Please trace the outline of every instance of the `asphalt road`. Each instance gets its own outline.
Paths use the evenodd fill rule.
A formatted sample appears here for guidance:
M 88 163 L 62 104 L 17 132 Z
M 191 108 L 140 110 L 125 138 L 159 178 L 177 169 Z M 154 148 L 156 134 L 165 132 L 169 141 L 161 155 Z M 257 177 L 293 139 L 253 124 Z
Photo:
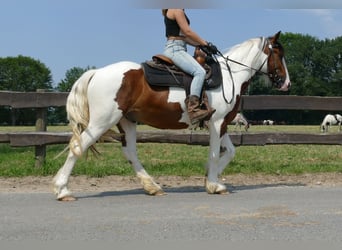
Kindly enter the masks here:
M 167 189 L 168 195 L 157 197 L 147 196 L 140 190 L 98 193 L 76 193 L 78 201 L 66 203 L 56 201 L 51 193 L 0 193 L 0 240 L 104 240 L 127 241 L 137 240 L 148 241 L 171 240 L 232 240 L 236 241 L 257 240 L 310 240 L 321 240 L 333 242 L 342 242 L 342 187 L 272 186 L 250 186 L 235 188 L 230 195 L 207 195 L 204 190 L 184 189 Z

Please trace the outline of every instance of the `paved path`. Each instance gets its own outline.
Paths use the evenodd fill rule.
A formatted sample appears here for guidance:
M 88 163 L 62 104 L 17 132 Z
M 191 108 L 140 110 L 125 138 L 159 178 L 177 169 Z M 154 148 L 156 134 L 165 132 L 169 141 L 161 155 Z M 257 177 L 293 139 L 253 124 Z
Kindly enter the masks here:
M 315 240 L 342 241 L 342 187 L 269 186 L 248 186 L 248 188 L 236 187 L 230 195 L 208 195 L 202 190 L 187 188 L 166 190 L 169 194 L 161 197 L 153 197 L 145 195 L 141 190 L 97 193 L 77 193 L 78 201 L 69 203 L 57 202 L 51 193 L 0 193 L 0 240 L 86 240 L 99 239 L 123 241 L 140 240 L 146 241 L 163 240 L 253 240 Z

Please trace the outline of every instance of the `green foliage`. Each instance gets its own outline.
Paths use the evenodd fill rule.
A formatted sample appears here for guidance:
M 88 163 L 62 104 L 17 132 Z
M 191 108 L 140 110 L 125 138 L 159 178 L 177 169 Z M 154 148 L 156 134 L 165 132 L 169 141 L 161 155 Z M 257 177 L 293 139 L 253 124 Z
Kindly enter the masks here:
M 31 91 L 35 91 L 38 89 L 52 89 L 52 78 L 50 70 L 42 63 L 38 60 L 28 57 L 19 55 L 18 57 L 12 57 L 0 58 L 0 90 L 21 91 L 27 92 Z
M 342 37 L 332 39 L 320 40 L 309 35 L 296 34 L 292 33 L 285 33 L 281 35 L 280 40 L 285 50 L 285 57 L 292 85 L 288 93 L 278 92 L 270 87 L 265 85 L 265 81 L 257 76 L 250 86 L 248 92 L 249 95 L 262 95 L 283 94 L 305 96 L 342 96 Z M 277 121 L 284 121 L 288 124 L 308 124 L 319 123 L 325 115 L 321 112 L 311 111 L 299 111 L 288 113 L 285 111 L 267 111 L 250 111 L 244 112 L 248 119 L 253 120 L 273 119 Z
M 34 92 L 38 89 L 52 89 L 52 79 L 50 70 L 41 62 L 32 58 L 19 55 L 21 56 L 13 57 L 0 58 L 0 90 L 13 91 Z M 0 124 L 10 124 L 14 125 L 23 124 L 34 124 L 36 115 L 34 109 L 12 109 L 8 107 L 0 107 L 0 112 L 1 116 L 0 120 Z
M 92 68 L 88 67 L 84 69 L 79 67 L 78 67 L 74 67 L 66 71 L 65 78 L 58 84 L 57 89 L 58 91 L 65 92 L 70 92 L 71 89 L 73 85 L 82 74 L 88 70 Z
M 327 39 L 322 41 L 309 35 L 296 34 L 292 33 L 285 33 L 279 38 L 285 50 L 285 57 L 291 80 L 292 85 L 288 94 L 304 96 L 334 96 L 341 95 L 342 73 L 342 57 L 341 53 L 342 49 L 342 36 L 335 39 Z M 264 82 L 257 77 L 251 86 L 248 93 L 251 95 L 278 93 L 265 88 Z

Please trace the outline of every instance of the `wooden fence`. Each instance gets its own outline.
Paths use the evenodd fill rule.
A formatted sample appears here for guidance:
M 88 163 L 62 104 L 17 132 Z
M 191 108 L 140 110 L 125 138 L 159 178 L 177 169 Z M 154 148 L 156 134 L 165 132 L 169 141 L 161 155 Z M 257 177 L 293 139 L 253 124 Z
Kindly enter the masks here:
M 0 91 L 0 106 L 10 106 L 13 108 L 36 108 L 37 112 L 36 128 L 36 132 L 18 132 L 0 133 L 0 143 L 8 143 L 12 146 L 35 146 L 36 166 L 41 166 L 45 159 L 46 145 L 68 143 L 72 133 L 64 132 L 46 132 L 46 113 L 48 107 L 58 107 L 65 106 L 67 96 L 68 92 L 45 92 L 41 91 L 33 92 L 18 92 Z M 293 96 L 242 96 L 240 106 L 240 110 L 315 110 L 332 111 L 342 110 L 342 97 Z M 305 133 L 285 133 L 281 132 L 271 133 L 230 133 L 230 137 L 236 146 L 249 145 L 284 144 L 342 144 L 342 133 L 335 134 Z M 142 143 L 146 142 L 165 143 L 177 143 L 199 145 L 208 145 L 208 134 L 201 132 L 192 131 L 188 133 L 173 131 L 154 131 L 152 132 L 138 132 L 137 137 L 137 141 Z M 120 140 L 120 135 L 113 135 L 114 139 Z

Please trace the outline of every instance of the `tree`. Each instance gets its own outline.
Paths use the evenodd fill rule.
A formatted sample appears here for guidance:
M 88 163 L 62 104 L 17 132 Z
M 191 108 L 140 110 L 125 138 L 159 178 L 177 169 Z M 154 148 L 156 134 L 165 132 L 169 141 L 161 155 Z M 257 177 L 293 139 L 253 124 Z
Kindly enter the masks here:
M 330 40 L 326 41 L 327 45 L 322 52 L 322 57 L 326 57 L 327 54 L 329 59 L 329 64 L 327 68 L 325 68 L 326 72 L 327 72 L 325 84 L 329 90 L 329 94 L 328 95 L 334 96 L 336 95 L 341 96 L 342 94 L 342 43 L 342 37 L 337 37 L 337 38 Z
M 0 58 L 0 90 L 23 91 L 35 91 L 38 89 L 52 89 L 52 78 L 50 70 L 42 63 L 38 60 L 24 56 L 20 55 L 17 57 L 12 57 Z
M 59 91 L 66 92 L 70 92 L 71 89 L 73 85 L 82 74 L 92 68 L 89 67 L 88 65 L 88 67 L 84 69 L 79 67 L 74 67 L 66 71 L 65 78 L 58 84 L 57 89 Z M 94 68 L 96 67 L 91 67 Z
M 42 63 L 38 60 L 20 55 L 15 57 L 0 58 L 0 90 L 15 91 L 35 91 L 38 89 L 52 89 L 52 78 L 50 70 Z M 35 118 L 35 113 L 33 109 L 22 110 L 18 110 L 7 107 L 0 107 L 1 118 L 0 123 L 10 124 L 14 125 L 19 124 L 34 124 Z

